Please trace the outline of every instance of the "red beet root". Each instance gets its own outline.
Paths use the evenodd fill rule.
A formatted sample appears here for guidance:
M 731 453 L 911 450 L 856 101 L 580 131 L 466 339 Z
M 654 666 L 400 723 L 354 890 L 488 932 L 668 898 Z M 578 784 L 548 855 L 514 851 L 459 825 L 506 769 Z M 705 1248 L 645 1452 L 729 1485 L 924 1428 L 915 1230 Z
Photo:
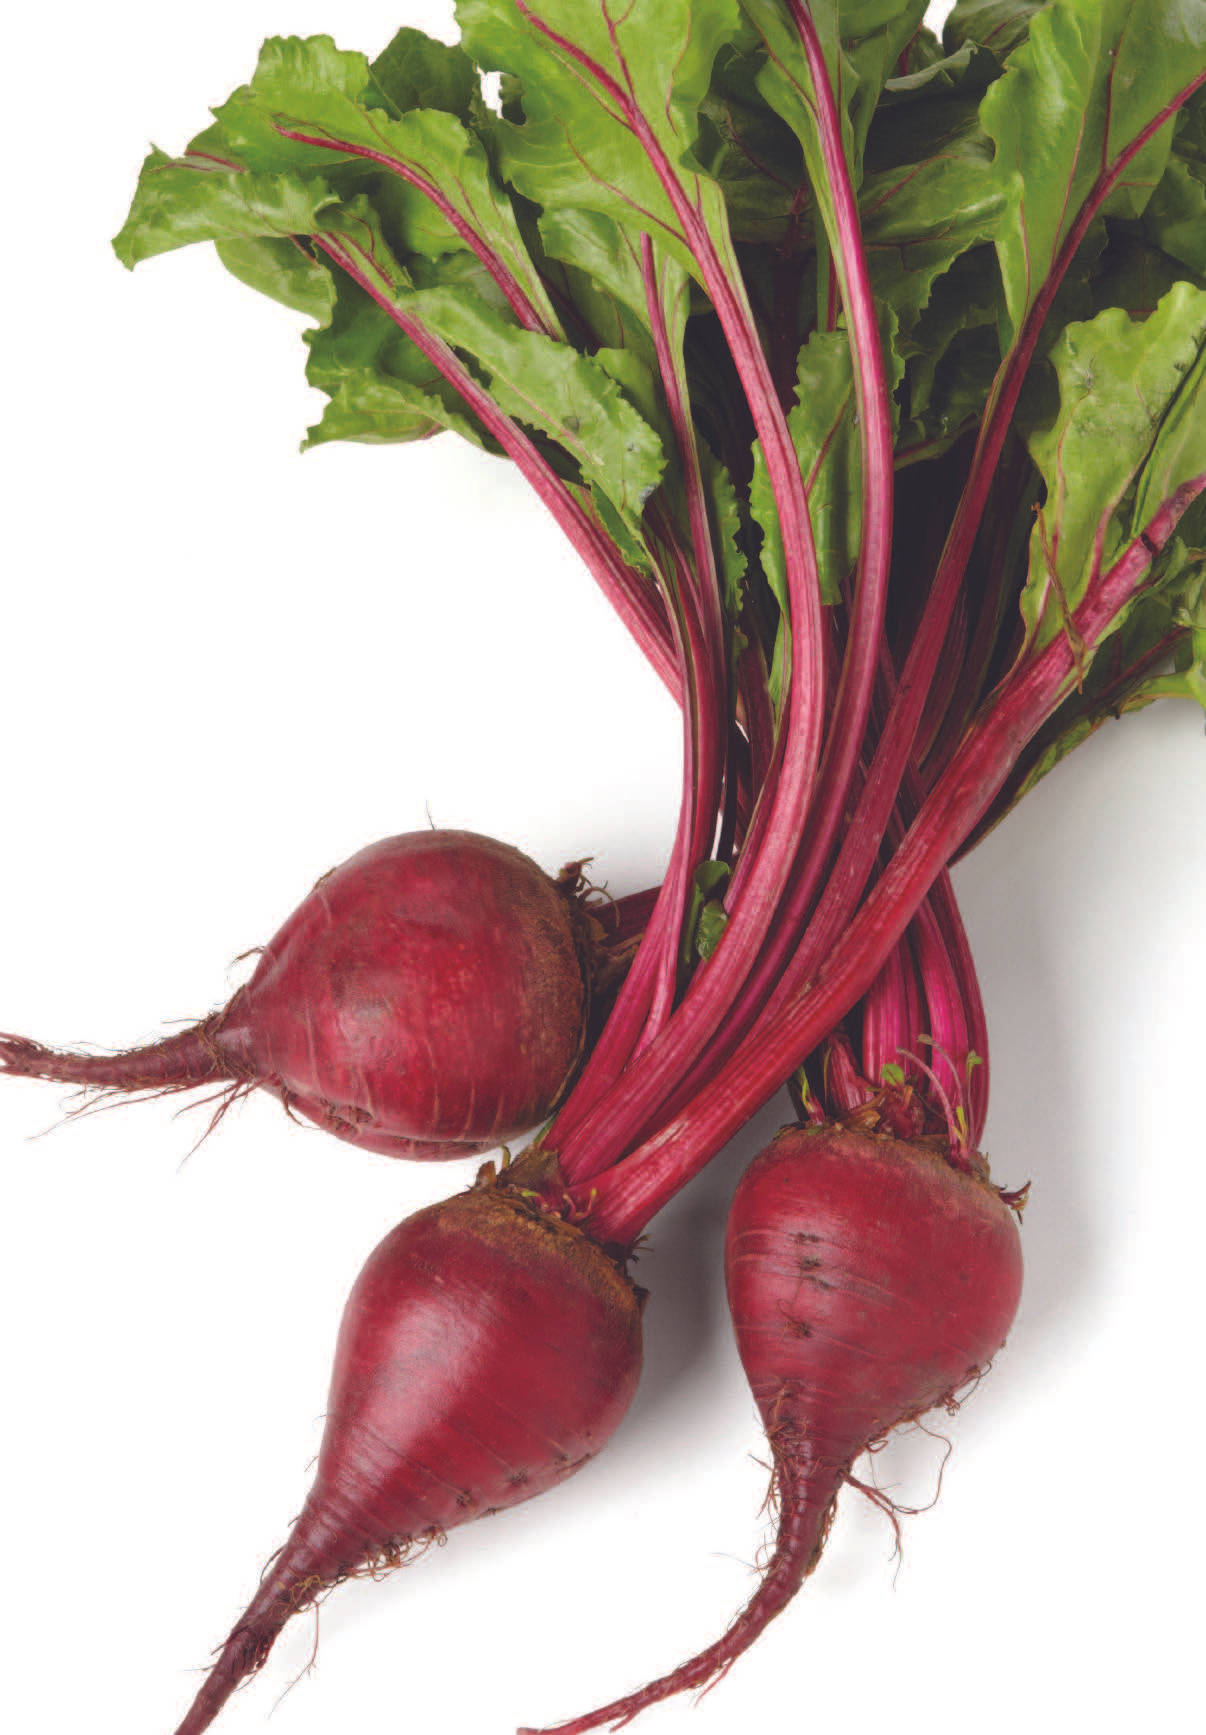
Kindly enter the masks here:
M 517 1504 L 568 1478 L 599 1450 L 620 1422 L 636 1389 L 641 1358 L 641 1297 L 615 1260 L 582 1232 L 542 1213 L 515 1190 L 523 1160 L 502 1178 L 411 1216 L 391 1232 L 370 1256 L 349 1297 L 339 1335 L 326 1421 L 315 1481 L 299 1518 L 180 1726 L 177 1735 L 201 1735 L 239 1683 L 261 1666 L 287 1620 L 345 1578 L 396 1564 L 458 1524 Z
M 727 1230 L 726 1269 L 730 1307 L 740 1354 L 772 1447 L 778 1527 L 775 1549 L 758 1590 L 725 1635 L 693 1659 L 638 1692 L 558 1728 L 558 1735 L 574 1735 L 637 1712 L 676 1693 L 703 1686 L 727 1669 L 789 1603 L 820 1557 L 838 1494 L 859 1454 L 891 1429 L 950 1399 L 993 1358 L 1010 1328 L 1020 1296 L 1022 1265 L 1016 1219 L 985 1176 L 960 1172 L 932 1143 L 908 1142 L 828 1127 L 787 1129 L 750 1165 L 734 1197 Z
M 58 1053 L 18 1037 L 0 1037 L 0 1071 L 115 1092 L 167 1092 L 213 1084 L 237 1092 L 260 1085 L 339 1138 L 387 1155 L 427 1158 L 464 1156 L 490 1149 L 545 1119 L 567 1089 L 583 1048 L 589 997 L 584 925 L 570 886 L 553 882 L 528 858 L 507 845 L 471 833 L 433 830 L 387 839 L 360 852 L 321 880 L 265 949 L 252 978 L 223 1010 L 159 1044 L 110 1057 Z

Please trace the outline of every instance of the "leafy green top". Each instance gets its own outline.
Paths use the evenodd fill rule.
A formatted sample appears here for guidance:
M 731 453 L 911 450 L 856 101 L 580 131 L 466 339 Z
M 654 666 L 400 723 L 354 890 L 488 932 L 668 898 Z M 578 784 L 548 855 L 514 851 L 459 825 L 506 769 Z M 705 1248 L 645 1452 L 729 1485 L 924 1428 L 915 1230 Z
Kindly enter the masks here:
M 702 490 L 734 667 L 763 666 L 769 702 L 779 703 L 785 662 L 783 552 L 775 495 L 718 313 L 716 272 L 750 308 L 807 485 L 825 601 L 836 604 L 855 573 L 860 531 L 859 438 L 832 189 L 823 164 L 814 87 L 787 0 L 631 0 L 622 8 L 573 0 L 459 0 L 459 47 L 402 28 L 374 62 L 323 37 L 270 39 L 255 70 L 179 157 L 149 155 L 116 250 L 128 266 L 193 241 L 211 241 L 236 277 L 309 317 L 307 376 L 330 400 L 308 440 L 410 441 L 449 428 L 540 473 L 583 548 L 666 645 L 683 577 L 667 550 L 690 545 Z M 1035 323 L 1036 355 L 967 578 L 967 620 L 991 612 L 947 723 L 933 719 L 933 758 L 1015 656 L 1064 632 L 1090 575 L 1206 457 L 1202 452 L 1206 194 L 1206 97 L 1185 93 L 1204 58 L 1206 0 L 958 0 L 940 43 L 923 27 L 924 0 L 816 0 L 809 10 L 837 96 L 887 365 L 897 466 L 908 471 L 892 574 L 903 632 L 936 552 L 927 522 L 942 522 L 1009 357 Z M 1081 648 L 1080 693 L 1064 701 L 1062 743 L 1082 738 L 1108 693 L 1116 710 L 1167 693 L 1206 695 L 1202 563 L 1191 520 L 1160 557 L 1117 642 Z M 497 410 L 483 420 L 438 357 L 450 356 Z M 649 283 L 657 281 L 671 355 L 658 356 Z M 673 399 L 682 388 L 696 456 L 685 449 Z M 482 73 L 503 74 L 501 112 L 484 99 Z M 700 270 L 701 234 L 720 264 Z

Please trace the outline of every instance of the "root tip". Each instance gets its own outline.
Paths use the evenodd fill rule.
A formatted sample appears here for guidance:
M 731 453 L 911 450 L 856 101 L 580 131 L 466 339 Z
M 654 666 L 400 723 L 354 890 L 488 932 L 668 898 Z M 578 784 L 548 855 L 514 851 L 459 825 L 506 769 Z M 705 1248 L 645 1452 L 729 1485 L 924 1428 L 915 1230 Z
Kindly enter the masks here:
M 19 1077 L 42 1078 L 55 1059 L 53 1051 L 40 1043 L 14 1034 L 0 1032 L 0 1075 Z

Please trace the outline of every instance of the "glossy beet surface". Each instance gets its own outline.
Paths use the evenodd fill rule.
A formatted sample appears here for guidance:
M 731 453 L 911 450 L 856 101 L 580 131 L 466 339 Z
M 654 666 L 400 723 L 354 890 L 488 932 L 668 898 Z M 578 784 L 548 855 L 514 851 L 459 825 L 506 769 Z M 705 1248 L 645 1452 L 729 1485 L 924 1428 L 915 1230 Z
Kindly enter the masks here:
M 820 1556 L 836 1498 L 860 1452 L 893 1428 L 952 1398 L 989 1363 L 1010 1330 L 1020 1296 L 1022 1264 L 1016 1219 L 986 1178 L 958 1171 L 934 1146 L 830 1128 L 789 1128 L 753 1161 L 736 1191 L 727 1228 L 726 1271 L 730 1309 L 741 1358 L 765 1427 L 773 1464 L 778 1523 L 777 1542 L 758 1590 L 723 1638 L 675 1671 L 628 1697 L 563 1726 L 559 1735 L 573 1735 L 639 1711 L 677 1692 L 700 1687 L 729 1667 L 792 1598 Z
M 530 859 L 506 844 L 470 833 L 432 830 L 390 838 L 365 849 L 323 878 L 264 949 L 252 978 L 223 1011 L 157 1045 L 117 1056 L 59 1054 L 19 1038 L 0 1038 L 0 1070 L 115 1092 L 167 1091 L 228 1082 L 232 1092 L 259 1085 L 279 1095 L 289 1108 L 353 1144 L 390 1155 L 427 1158 L 468 1155 L 493 1148 L 544 1120 L 567 1088 L 583 1047 L 589 996 L 579 913 L 570 889 L 549 879 Z
M 241 1680 L 261 1665 L 286 1620 L 344 1577 L 394 1564 L 455 1526 L 517 1504 L 571 1476 L 601 1448 L 623 1417 L 636 1388 L 641 1358 L 640 1295 L 614 1261 L 578 1230 L 535 1212 L 500 1187 L 486 1186 L 419 1212 L 395 1228 L 370 1256 L 349 1297 L 340 1329 L 317 1475 L 302 1512 L 177 1732 L 200 1735 Z

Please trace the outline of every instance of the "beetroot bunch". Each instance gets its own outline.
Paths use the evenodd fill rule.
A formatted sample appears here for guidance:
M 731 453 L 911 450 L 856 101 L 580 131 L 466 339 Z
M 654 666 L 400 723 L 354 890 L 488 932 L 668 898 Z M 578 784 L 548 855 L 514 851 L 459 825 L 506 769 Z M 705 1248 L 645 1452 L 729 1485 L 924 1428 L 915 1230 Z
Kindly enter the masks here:
M 729 1309 L 772 1461 L 777 1537 L 759 1588 L 726 1634 L 654 1683 L 563 1727 L 581 1731 L 717 1677 L 788 1603 L 814 1567 L 858 1458 L 896 1426 L 956 1401 L 1002 1347 L 1020 1298 L 1019 1194 L 996 1186 L 980 1151 L 989 1096 L 986 1016 L 947 867 L 1101 721 L 1162 696 L 1206 697 L 1206 262 L 1191 214 L 1206 210 L 1206 7 L 1194 0 L 1052 0 L 1042 8 L 957 4 L 939 42 L 919 1 L 460 0 L 455 48 L 405 27 L 374 62 L 320 37 L 269 40 L 255 69 L 179 156 L 149 156 L 116 250 L 125 263 L 207 240 L 238 278 L 313 317 L 306 372 L 330 401 L 311 438 L 409 442 L 449 428 L 517 464 L 682 707 L 683 780 L 675 840 L 657 892 L 604 907 L 572 867 L 554 882 L 509 845 L 440 831 L 376 843 L 318 882 L 226 1007 L 154 1047 L 103 1059 L 0 1038 L 0 1070 L 109 1091 L 269 1089 L 297 1114 L 365 1149 L 421 1158 L 478 1154 L 537 1128 L 528 1149 L 385 1235 L 347 1301 L 312 1492 L 177 1732 L 200 1735 L 291 1619 L 345 1579 L 395 1566 L 469 1519 L 514 1505 L 583 1467 L 620 1423 L 639 1376 L 642 1297 L 629 1268 L 655 1215 L 785 1083 L 798 1113 L 738 1186 L 725 1250 Z

